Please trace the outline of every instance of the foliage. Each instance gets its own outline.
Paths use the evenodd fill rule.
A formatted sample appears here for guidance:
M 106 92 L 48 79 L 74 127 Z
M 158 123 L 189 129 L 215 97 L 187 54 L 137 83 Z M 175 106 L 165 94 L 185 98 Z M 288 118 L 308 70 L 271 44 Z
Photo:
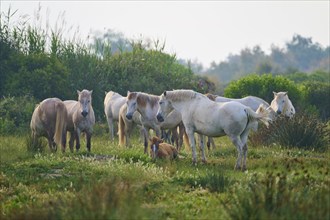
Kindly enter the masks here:
M 289 74 L 286 75 L 286 79 L 287 78 L 290 80 L 295 82 L 295 83 L 314 82 L 329 82 L 330 78 L 330 72 L 327 72 L 318 70 L 318 71 L 313 72 L 310 74 L 305 73 L 301 72 L 297 72 Z
M 268 128 L 264 127 L 259 128 L 257 132 L 250 136 L 250 139 L 253 145 L 267 145 L 272 146 L 274 143 L 283 146 L 291 148 L 293 147 L 301 149 L 315 150 L 322 151 L 326 150 L 329 143 L 330 133 L 329 129 L 326 124 L 321 122 L 315 115 L 309 114 L 303 112 L 299 112 L 291 119 L 286 118 L 282 117 L 277 118 Z
M 268 172 L 264 175 L 253 173 L 248 184 L 246 185 L 237 184 L 231 192 L 233 196 L 228 198 L 228 201 L 223 202 L 224 206 L 232 219 L 308 219 L 312 218 L 319 219 L 326 219 L 330 217 L 329 210 L 325 210 L 322 208 L 325 204 L 329 205 L 330 201 L 328 195 L 329 191 L 326 185 L 320 184 L 310 179 L 307 168 L 303 174 L 298 173 L 294 173 L 294 177 L 290 172 L 284 171 L 274 171 Z M 318 193 L 309 190 L 310 187 L 316 188 Z M 285 164 L 290 167 L 294 162 L 290 161 Z M 293 177 L 295 179 L 301 178 L 301 181 L 292 181 Z
M 229 97 L 236 98 L 240 98 L 251 95 L 259 97 L 263 99 L 269 103 L 273 100 L 273 91 L 278 92 L 283 91 L 287 91 L 290 98 L 294 106 L 299 102 L 300 98 L 300 93 L 297 87 L 294 83 L 283 76 L 273 76 L 270 74 L 256 75 L 258 74 L 251 74 L 238 80 L 232 82 L 225 88 L 224 92 L 224 96 Z
M 159 95 L 166 89 L 176 89 L 181 88 L 194 89 L 202 92 L 208 90 L 213 85 L 206 78 L 195 76 L 191 69 L 179 64 L 175 55 L 169 55 L 164 52 L 165 45 L 157 41 L 153 44 L 140 40 L 135 42 L 122 39 L 123 35 L 110 32 L 100 37 L 95 37 L 95 43 L 88 45 L 74 36 L 72 39 L 62 39 L 64 27 L 60 29 L 42 29 L 40 24 L 32 25 L 27 24 L 28 18 L 21 17 L 18 23 L 11 24 L 11 18 L 16 14 L 9 11 L 8 14 L 2 13 L 0 19 L 0 41 L 1 51 L 0 96 L 20 96 L 24 94 L 32 95 L 39 101 L 49 97 L 57 97 L 64 100 L 70 99 L 77 100 L 76 90 L 88 89 L 93 91 L 93 107 L 98 120 L 104 119 L 103 106 L 104 92 L 111 90 L 125 95 L 127 91 L 141 91 Z
M 320 118 L 324 120 L 324 121 L 329 120 L 330 116 L 330 110 L 329 112 L 330 106 L 330 98 L 329 100 L 330 94 L 330 86 L 329 82 L 323 82 L 307 81 L 302 84 L 302 92 L 304 97 L 305 103 L 307 103 L 312 106 L 316 108 L 319 114 Z
M 245 219 L 253 218 L 266 219 L 290 219 L 295 216 L 299 219 L 329 217 L 329 168 L 327 164 L 329 157 L 328 152 L 315 152 L 298 149 L 286 149 L 275 146 L 271 148 L 253 147 L 248 150 L 248 172 L 240 172 L 232 170 L 237 156 L 236 149 L 223 138 L 214 140 L 222 147 L 209 153 L 207 164 L 191 165 L 191 154 L 181 154 L 186 156 L 174 161 L 158 161 L 154 163 L 143 152 L 143 144 L 134 136 L 132 148 L 122 148 L 109 141 L 107 136 L 98 136 L 93 139 L 93 152 L 66 153 L 52 152 L 47 148 L 42 152 L 31 154 L 25 150 L 25 137 L 13 136 L 1 136 L 0 148 L 1 152 L 0 195 L 1 219 L 34 219 L 38 218 L 57 219 L 115 219 L 119 218 L 126 219 Z M 144 161 L 138 160 L 139 156 Z
M 0 99 L 0 134 L 10 134 L 14 132 L 26 132 L 30 122 L 32 113 L 33 113 L 35 106 L 37 102 L 33 97 L 25 95 L 27 96 L 14 97 L 12 96 Z

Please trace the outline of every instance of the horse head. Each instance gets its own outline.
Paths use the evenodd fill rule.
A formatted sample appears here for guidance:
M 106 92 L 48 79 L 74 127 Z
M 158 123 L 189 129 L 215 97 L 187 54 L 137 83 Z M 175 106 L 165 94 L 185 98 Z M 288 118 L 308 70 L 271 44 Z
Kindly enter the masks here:
M 161 96 L 159 102 L 159 108 L 156 116 L 158 121 L 161 122 L 163 122 L 165 119 L 174 109 L 171 103 L 167 98 L 167 92 L 165 91 Z
M 163 141 L 163 140 L 155 136 L 154 137 L 149 139 L 150 143 L 150 153 L 153 160 L 157 158 L 158 153 L 159 149 L 159 144 L 164 142 Z
M 78 96 L 78 102 L 80 103 L 80 107 L 81 115 L 84 117 L 86 117 L 89 113 L 91 107 L 92 101 L 92 94 L 93 90 L 89 91 L 84 89 L 85 90 L 81 91 L 77 90 Z
M 288 97 L 287 96 L 287 92 L 277 92 L 279 93 L 273 92 L 274 96 L 274 98 L 271 103 L 271 106 L 274 111 L 279 115 L 281 115 L 285 110 Z
M 126 118 L 129 120 L 131 120 L 133 117 L 134 112 L 137 110 L 137 101 L 138 93 L 136 92 L 132 92 L 128 91 L 127 94 L 127 102 L 126 100 L 127 107 Z

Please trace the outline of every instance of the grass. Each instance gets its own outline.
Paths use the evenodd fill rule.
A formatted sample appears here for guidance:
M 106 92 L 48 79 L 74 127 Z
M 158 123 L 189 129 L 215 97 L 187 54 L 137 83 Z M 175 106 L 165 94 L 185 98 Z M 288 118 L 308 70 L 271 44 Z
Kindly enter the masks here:
M 68 148 L 64 154 L 59 151 L 52 153 L 46 145 L 42 152 L 27 153 L 28 138 L 20 136 L 2 136 L 0 144 L 1 155 L 0 194 L 1 219 L 141 219 L 312 219 L 329 219 L 329 152 L 317 152 L 283 148 L 279 146 L 268 147 L 258 146 L 250 146 L 247 163 L 248 168 L 246 172 L 233 171 L 237 153 L 227 137 L 216 139 L 217 148 L 208 153 L 208 164 L 198 163 L 196 167 L 192 165 L 190 152 L 180 153 L 184 158 L 174 161 L 151 161 L 149 157 L 143 154 L 143 147 L 138 138 L 133 136 L 131 149 L 118 147 L 118 140 L 112 143 L 107 134 L 92 137 L 92 153 L 87 153 L 84 140 L 80 152 L 70 153 Z

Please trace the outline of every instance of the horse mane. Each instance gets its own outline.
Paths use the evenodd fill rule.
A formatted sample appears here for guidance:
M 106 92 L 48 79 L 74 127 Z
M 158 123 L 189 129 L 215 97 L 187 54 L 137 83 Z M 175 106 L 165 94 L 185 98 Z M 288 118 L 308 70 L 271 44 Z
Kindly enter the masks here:
M 146 93 L 140 92 L 130 92 L 130 93 L 127 97 L 127 99 L 135 99 L 136 97 L 137 102 L 140 106 L 145 107 L 147 104 L 148 103 L 153 107 L 157 105 L 159 100 L 159 96 L 154 95 Z
M 173 101 L 182 101 L 192 99 L 196 97 L 196 95 L 200 95 L 206 98 L 208 98 L 207 97 L 203 95 L 192 90 L 186 90 L 183 89 L 179 90 L 167 91 L 165 96 Z

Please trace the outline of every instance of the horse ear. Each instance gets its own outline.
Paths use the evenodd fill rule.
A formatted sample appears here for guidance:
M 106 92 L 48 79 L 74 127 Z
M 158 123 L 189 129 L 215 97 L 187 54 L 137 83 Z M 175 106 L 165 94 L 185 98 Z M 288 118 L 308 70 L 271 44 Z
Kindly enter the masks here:
M 166 91 L 165 92 L 164 90 L 163 95 L 166 96 Z
M 82 91 L 77 90 L 77 91 L 78 96 L 81 92 Z
M 278 96 L 277 95 L 277 93 L 273 91 L 274 97 Z
M 130 92 L 131 91 L 127 91 L 127 96 L 129 96 Z
M 288 93 L 288 91 L 285 91 L 284 94 L 287 95 Z
M 105 91 L 105 95 L 107 95 L 107 93 L 109 92 Z
M 92 94 L 93 92 L 93 90 L 90 90 L 89 94 Z

